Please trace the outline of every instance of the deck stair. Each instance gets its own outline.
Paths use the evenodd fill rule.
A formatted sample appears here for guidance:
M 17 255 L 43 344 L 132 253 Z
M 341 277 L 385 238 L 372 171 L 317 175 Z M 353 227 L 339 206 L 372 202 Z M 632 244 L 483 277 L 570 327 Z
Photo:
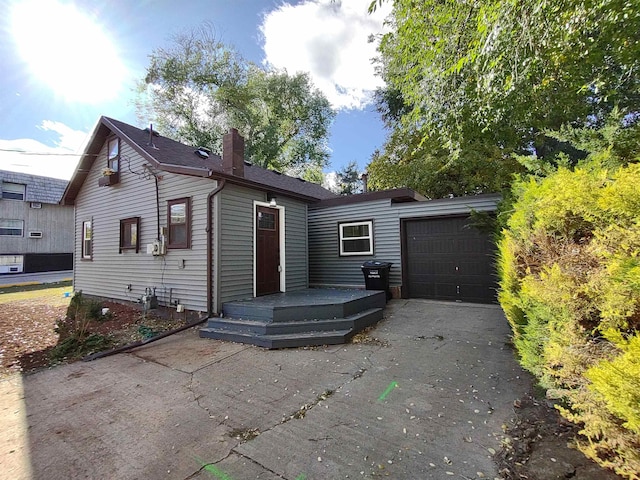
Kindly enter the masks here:
M 256 345 L 270 349 L 345 343 L 357 332 L 382 319 L 386 298 L 385 292 L 376 291 L 335 289 L 307 289 L 303 290 L 223 303 L 223 316 L 210 318 L 205 327 L 200 329 L 200 337 L 211 338 Z

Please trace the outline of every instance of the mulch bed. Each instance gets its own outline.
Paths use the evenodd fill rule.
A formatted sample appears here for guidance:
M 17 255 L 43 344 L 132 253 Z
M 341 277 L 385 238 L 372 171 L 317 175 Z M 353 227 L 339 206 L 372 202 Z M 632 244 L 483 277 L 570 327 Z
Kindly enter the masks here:
M 20 372 L 27 373 L 51 366 L 50 354 L 53 348 L 58 344 L 59 336 L 54 329 L 58 320 L 65 319 L 67 305 L 49 305 L 43 299 L 37 298 L 33 300 L 16 301 L 0 305 L 0 378 L 4 378 L 12 374 Z M 140 306 L 103 301 L 102 306 L 109 309 L 109 313 L 104 319 L 91 321 L 89 332 L 109 336 L 113 342 L 113 347 L 124 345 L 144 338 L 148 335 L 173 329 L 185 324 L 184 318 L 164 319 L 152 312 L 143 317 Z M 67 361 L 73 361 L 78 359 L 72 358 Z

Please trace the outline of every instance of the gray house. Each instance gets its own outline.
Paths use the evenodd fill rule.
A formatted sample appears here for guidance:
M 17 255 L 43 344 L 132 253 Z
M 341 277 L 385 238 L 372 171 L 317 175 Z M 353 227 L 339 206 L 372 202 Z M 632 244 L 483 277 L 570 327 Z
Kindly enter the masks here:
M 498 196 L 484 196 L 428 201 L 408 188 L 342 197 L 312 183 L 252 165 L 244 161 L 244 141 L 234 129 L 224 137 L 222 158 L 203 148 L 187 146 L 154 133 L 102 116 L 62 198 L 63 205 L 75 205 L 74 287 L 89 295 L 134 302 L 149 294 L 161 305 L 206 313 L 212 317 L 201 335 L 249 342 L 270 347 L 342 342 L 359 329 L 380 319 L 385 300 L 384 293 L 364 291 L 365 282 L 360 266 L 369 259 L 392 262 L 390 281 L 395 296 L 491 302 L 495 294 L 492 264 L 493 244 L 487 236 L 468 226 L 470 210 L 495 211 Z M 331 338 L 306 331 L 310 320 L 314 330 L 334 331 Z M 314 289 L 312 294 L 308 287 L 351 287 L 351 292 Z M 293 332 L 306 339 L 285 337 Z
M 67 185 L 65 180 L 0 170 L 0 274 L 39 272 L 61 270 L 71 270 L 73 263 L 72 255 L 74 242 L 73 225 L 73 207 L 58 205 Z
M 309 204 L 336 196 L 318 185 L 252 165 L 244 161 L 244 141 L 234 129 L 224 137 L 222 158 L 202 148 L 193 148 L 158 135 L 149 129 L 143 130 L 103 116 L 98 123 L 62 199 L 62 204 L 75 206 L 75 237 L 74 287 L 88 294 L 127 301 L 137 300 L 149 289 L 154 290 L 160 304 L 181 305 L 187 310 L 217 313 L 225 301 L 304 289 L 308 286 L 307 210 Z

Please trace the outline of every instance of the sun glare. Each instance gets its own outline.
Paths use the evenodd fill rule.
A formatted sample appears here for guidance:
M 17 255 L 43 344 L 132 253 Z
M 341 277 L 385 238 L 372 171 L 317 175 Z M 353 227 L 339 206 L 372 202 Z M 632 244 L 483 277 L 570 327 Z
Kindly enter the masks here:
M 118 93 L 123 83 L 126 71 L 112 43 L 101 27 L 93 18 L 79 11 L 72 5 L 49 0 L 28 0 L 15 3 L 12 11 L 11 28 L 19 53 L 30 69 L 36 80 L 47 85 L 53 92 L 69 101 L 88 103 L 97 103 L 114 98 Z

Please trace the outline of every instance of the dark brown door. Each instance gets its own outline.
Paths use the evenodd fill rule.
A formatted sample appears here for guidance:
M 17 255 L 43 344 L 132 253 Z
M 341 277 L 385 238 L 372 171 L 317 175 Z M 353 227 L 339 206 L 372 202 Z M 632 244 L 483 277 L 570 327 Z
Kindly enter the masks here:
M 481 232 L 472 226 L 469 217 L 449 217 L 432 219 L 409 220 L 404 222 L 404 267 L 403 278 L 406 282 L 408 297 L 481 303 L 496 303 L 496 281 L 494 264 L 495 244 L 489 235 Z
M 279 213 L 277 209 L 273 209 L 268 207 L 258 206 L 256 212 L 256 296 L 271 294 L 280 292 L 280 262 L 279 239 Z

